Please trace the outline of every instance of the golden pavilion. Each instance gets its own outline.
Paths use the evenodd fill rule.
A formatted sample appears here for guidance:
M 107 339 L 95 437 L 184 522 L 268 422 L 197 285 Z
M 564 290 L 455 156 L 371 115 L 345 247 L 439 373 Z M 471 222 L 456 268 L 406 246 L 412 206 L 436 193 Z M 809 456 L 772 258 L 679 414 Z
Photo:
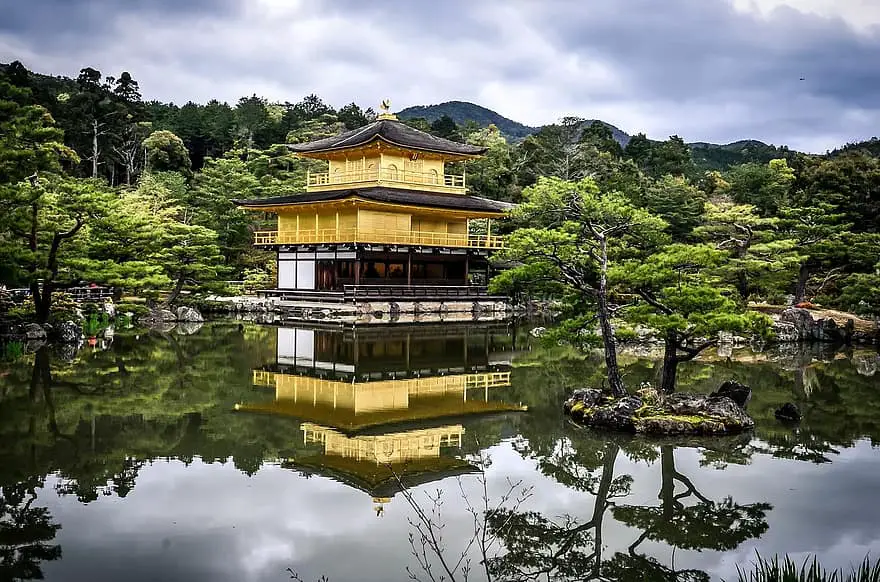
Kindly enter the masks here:
M 467 194 L 466 173 L 451 173 L 449 164 L 473 159 L 485 153 L 485 148 L 439 138 L 407 126 L 386 110 L 371 125 L 308 143 L 287 145 L 294 155 L 327 162 L 326 172 L 308 174 L 305 192 L 272 198 L 237 201 L 243 208 L 277 214 L 277 229 L 255 233 L 255 244 L 277 251 L 277 294 L 300 298 L 337 294 L 390 297 L 484 295 L 488 272 L 488 253 L 504 246 L 502 238 L 492 234 L 491 221 L 504 215 L 511 205 Z M 475 219 L 489 219 L 484 234 L 471 234 L 470 222 Z
M 402 483 L 409 486 L 476 470 L 461 453 L 467 423 L 483 416 L 523 411 L 523 405 L 505 400 L 504 391 L 510 384 L 510 362 L 514 346 L 504 341 L 501 327 L 428 326 L 357 330 L 303 326 L 277 328 L 276 362 L 253 371 L 253 384 L 261 390 L 272 389 L 275 398 L 238 403 L 237 411 L 287 417 L 298 421 L 304 447 L 313 447 L 314 453 L 287 460 L 283 465 L 310 474 L 321 474 L 366 492 L 380 504 L 394 496 Z

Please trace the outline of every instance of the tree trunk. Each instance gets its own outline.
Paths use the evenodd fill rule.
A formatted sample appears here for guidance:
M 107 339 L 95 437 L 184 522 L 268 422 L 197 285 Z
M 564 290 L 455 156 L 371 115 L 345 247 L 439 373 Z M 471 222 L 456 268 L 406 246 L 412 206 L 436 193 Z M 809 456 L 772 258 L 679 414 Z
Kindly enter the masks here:
M 602 551 L 603 517 L 610 504 L 609 499 L 613 482 L 615 462 L 619 451 L 619 445 L 609 445 L 605 447 L 602 473 L 594 504 L 594 510 L 590 521 L 594 528 L 594 546 L 596 554 L 593 563 L 593 575 L 596 579 L 600 579 L 602 562 Z
M 670 394 L 675 392 L 675 387 L 677 371 L 677 366 L 679 362 L 678 353 L 678 343 L 676 335 L 674 331 L 668 331 L 665 340 L 665 346 L 660 385 L 661 392 L 665 394 Z
M 35 307 L 37 323 L 44 324 L 48 322 L 51 312 L 53 285 L 52 281 L 45 281 L 42 287 L 42 291 L 39 295 L 39 299 L 37 299 L 38 295 L 35 295 Z M 32 286 L 32 294 L 34 286 L 39 286 L 35 282 Z
M 185 277 L 182 273 L 178 278 L 173 289 L 169 294 L 162 306 L 163 309 L 168 309 L 174 302 L 180 294 L 182 290 L 185 283 Z
M 661 505 L 663 516 L 670 524 L 674 516 L 676 507 L 675 490 L 675 470 L 674 447 L 670 445 L 661 445 L 661 487 L 658 497 L 661 501 Z
M 93 120 L 92 153 L 92 178 L 97 178 L 98 172 L 98 164 L 99 148 L 98 144 L 99 126 L 97 119 Z
M 743 271 L 737 272 L 736 288 L 742 300 L 747 300 L 749 295 L 749 287 L 747 274 Z
M 794 304 L 799 304 L 805 300 L 806 290 L 810 275 L 810 270 L 808 264 L 805 262 L 800 264 L 794 297 Z
M 601 245 L 601 268 L 597 298 L 598 316 L 604 347 L 606 370 L 610 390 L 615 397 L 625 396 L 627 392 L 621 377 L 617 359 L 615 335 L 611 320 L 611 315 L 607 300 L 607 270 L 608 266 L 607 255 L 607 242 L 604 236 L 600 239 Z

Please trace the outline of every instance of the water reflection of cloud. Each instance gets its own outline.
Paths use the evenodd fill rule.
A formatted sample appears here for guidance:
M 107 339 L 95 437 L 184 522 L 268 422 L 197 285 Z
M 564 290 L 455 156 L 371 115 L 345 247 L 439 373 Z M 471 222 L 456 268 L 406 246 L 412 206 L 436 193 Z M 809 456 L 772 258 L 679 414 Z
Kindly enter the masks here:
M 280 580 L 288 565 L 305 577 L 329 576 L 333 580 L 405 580 L 405 566 L 411 562 L 407 545 L 409 507 L 399 495 L 392 500 L 382 518 L 377 518 L 368 495 L 322 477 L 303 478 L 277 466 L 267 466 L 250 478 L 229 465 L 161 461 L 143 468 L 134 491 L 125 500 L 106 496 L 84 506 L 71 497 L 56 498 L 50 484 L 41 496 L 63 527 L 58 537 L 64 552 L 64 561 L 45 564 L 48 579 L 63 572 L 64 579 L 115 580 Z M 675 555 L 676 568 L 701 568 L 714 576 L 729 579 L 735 575 L 735 565 L 753 560 L 756 548 L 764 555 L 787 552 L 797 556 L 819 551 L 826 566 L 836 567 L 859 561 L 869 552 L 880 556 L 880 509 L 873 500 L 880 487 L 880 459 L 866 442 L 842 451 L 833 463 L 821 465 L 754 456 L 750 466 L 729 465 L 724 471 L 699 467 L 700 451 L 680 448 L 675 450 L 676 469 L 690 478 L 698 489 L 714 500 L 730 495 L 739 503 L 768 502 L 774 506 L 768 515 L 769 529 L 759 540 L 749 540 L 730 553 L 677 551 Z M 536 472 L 534 460 L 524 459 L 507 443 L 491 448 L 492 465 L 488 470 L 490 495 L 496 497 L 506 489 L 508 478 L 534 487 L 535 493 L 523 509 L 539 511 L 548 516 L 570 514 L 585 522 L 592 512 L 593 496 L 570 489 Z M 630 474 L 634 480 L 626 505 L 658 506 L 659 463 L 633 462 L 619 455 L 614 475 Z M 459 504 L 451 502 L 460 495 L 454 478 L 420 487 L 424 492 L 442 486 L 450 500 L 444 507 L 450 551 L 470 532 L 470 518 Z M 604 538 L 608 558 L 634 541 L 640 532 L 614 521 L 609 511 L 605 519 Z M 640 549 L 668 563 L 671 550 L 658 542 L 645 543 Z M 468 476 L 462 481 L 469 496 L 479 498 L 479 482 Z

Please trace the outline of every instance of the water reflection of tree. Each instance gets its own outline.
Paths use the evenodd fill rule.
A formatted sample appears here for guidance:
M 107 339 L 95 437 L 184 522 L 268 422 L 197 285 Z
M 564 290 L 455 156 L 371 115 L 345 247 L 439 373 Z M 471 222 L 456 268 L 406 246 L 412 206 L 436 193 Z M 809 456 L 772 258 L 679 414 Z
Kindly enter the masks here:
M 647 540 L 663 542 L 676 549 L 729 551 L 737 547 L 746 540 L 759 537 L 769 528 L 765 518 L 771 507 L 768 503 L 737 504 L 730 496 L 718 501 L 710 500 L 695 487 L 691 480 L 676 469 L 673 445 L 660 446 L 661 483 L 658 507 L 647 507 L 622 505 L 611 508 L 615 519 L 632 527 L 642 530 L 641 535 L 628 547 L 627 552 L 616 554 L 609 565 L 610 578 L 617 580 L 641 580 L 649 571 L 655 580 L 708 580 L 708 574 L 693 570 L 679 570 L 664 565 L 654 558 L 638 553 L 638 548 Z M 689 499 L 697 502 L 686 506 L 684 501 Z M 677 492 L 680 485 L 684 491 Z
M 162 336 L 119 332 L 110 351 L 81 351 L 74 362 L 65 361 L 47 347 L 14 366 L 0 380 L 3 396 L 0 408 L 0 483 L 23 479 L 28 475 L 58 474 L 57 492 L 76 495 L 84 503 L 103 495 L 125 496 L 133 489 L 140 468 L 155 458 L 174 457 L 190 463 L 196 456 L 207 462 L 233 460 L 237 466 L 250 473 L 255 472 L 266 458 L 273 458 L 292 441 L 290 423 L 230 413 L 233 403 L 252 393 L 251 370 L 255 363 L 275 350 L 266 333 L 247 338 L 236 326 L 209 326 L 194 336 Z
M 43 486 L 41 478 L 34 477 L 26 481 L 0 486 L 0 580 L 34 580 L 43 578 L 41 563 L 45 561 L 58 560 L 61 556 L 61 546 L 51 543 L 61 526 L 53 522 L 47 508 L 33 505 L 37 498 L 36 489 Z
M 640 550 L 646 540 L 665 543 L 676 550 L 731 550 L 746 540 L 762 535 L 768 528 L 765 517 L 771 506 L 765 503 L 739 504 L 729 497 L 716 501 L 707 497 L 675 466 L 674 445 L 667 443 L 658 447 L 661 482 L 658 506 L 637 506 L 624 504 L 633 480 L 629 475 L 613 475 L 619 450 L 632 459 L 657 460 L 657 448 L 650 441 L 623 437 L 595 435 L 587 431 L 572 430 L 553 447 L 536 449 L 527 441 L 518 442 L 520 452 L 536 460 L 542 472 L 568 487 L 594 496 L 591 517 L 583 523 L 570 515 L 555 520 L 536 512 L 502 513 L 487 516 L 487 523 L 505 543 L 507 553 L 492 560 L 491 569 L 496 579 L 516 581 L 533 580 L 709 580 L 705 572 L 689 569 L 677 570 Z M 602 527 L 604 515 L 609 509 L 615 520 L 642 531 L 626 550 L 603 557 Z M 699 444 L 711 449 L 713 442 L 720 443 L 717 459 L 736 459 L 748 441 L 704 441 Z
M 569 515 L 553 519 L 535 511 L 521 512 L 502 510 L 486 515 L 487 527 L 503 541 L 506 554 L 490 559 L 489 570 L 497 580 L 519 581 L 543 579 L 564 580 L 580 580 L 601 577 L 603 518 L 615 499 L 628 495 L 632 477 L 625 475 L 614 477 L 614 467 L 619 451 L 617 444 L 609 443 L 596 454 L 590 453 L 591 461 L 600 460 L 601 471 L 597 477 L 594 471 L 582 466 L 569 455 L 578 451 L 561 445 L 553 458 L 542 461 L 542 466 L 551 470 L 556 477 L 571 487 L 595 496 L 591 519 L 581 523 Z

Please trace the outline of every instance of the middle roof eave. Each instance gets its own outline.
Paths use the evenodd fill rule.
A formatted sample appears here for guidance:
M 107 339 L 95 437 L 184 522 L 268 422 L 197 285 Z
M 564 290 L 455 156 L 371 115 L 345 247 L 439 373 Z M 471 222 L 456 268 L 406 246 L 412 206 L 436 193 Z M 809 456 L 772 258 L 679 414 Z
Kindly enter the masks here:
M 512 208 L 512 204 L 487 199 L 479 197 L 457 194 L 444 194 L 392 188 L 373 187 L 320 192 L 309 192 L 263 199 L 241 200 L 236 201 L 240 206 L 255 209 L 286 205 L 306 204 L 342 200 L 350 198 L 358 198 L 375 202 L 416 206 L 428 208 L 501 214 Z

